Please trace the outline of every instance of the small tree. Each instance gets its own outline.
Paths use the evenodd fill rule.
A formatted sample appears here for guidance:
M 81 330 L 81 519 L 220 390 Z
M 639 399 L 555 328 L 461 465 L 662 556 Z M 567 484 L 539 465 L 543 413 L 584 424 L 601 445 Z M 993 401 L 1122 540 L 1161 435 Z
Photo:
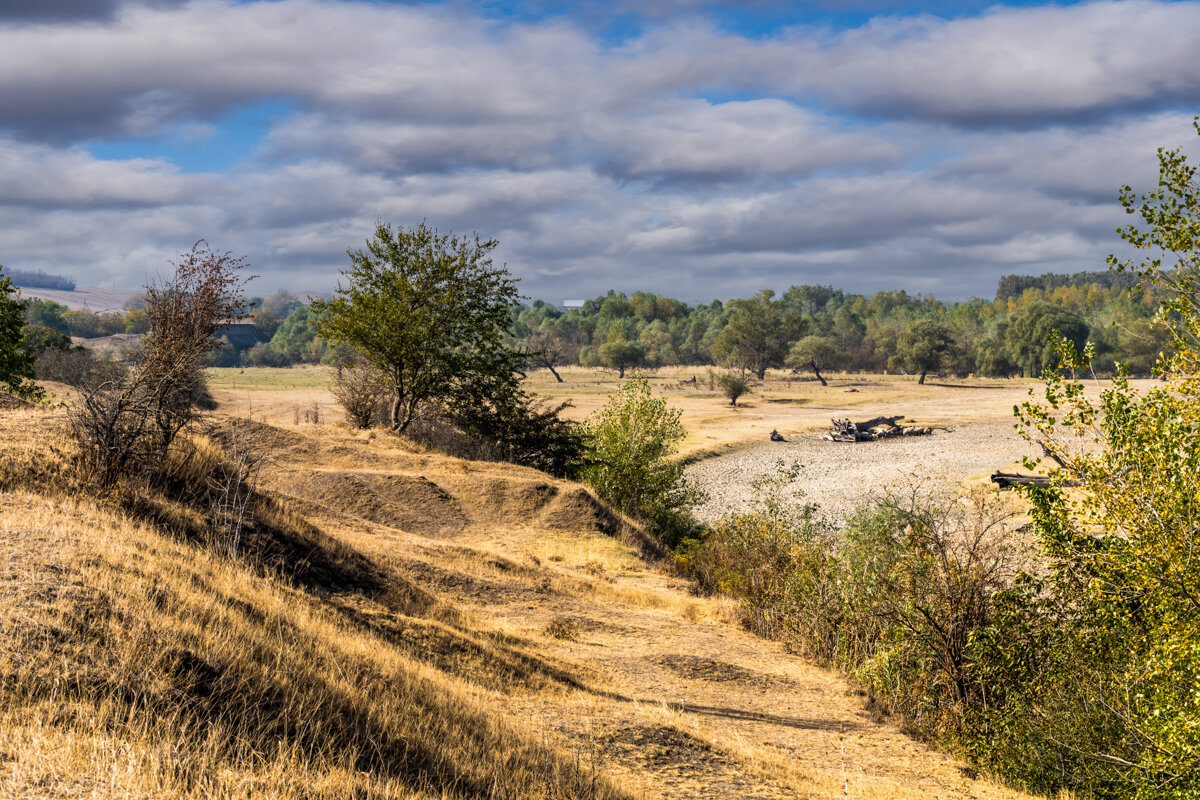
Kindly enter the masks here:
M 376 370 L 392 394 L 391 429 L 403 433 L 426 403 L 452 402 L 457 395 L 475 392 L 500 380 L 511 383 L 516 357 L 505 344 L 512 306 L 519 300 L 514 280 L 504 267 L 494 267 L 489 253 L 499 244 L 494 240 L 440 234 L 423 222 L 410 230 L 380 223 L 364 249 L 347 251 L 352 267 L 342 272 L 349 285 L 339 285 L 332 300 L 313 300 L 310 311 L 318 315 L 321 338 L 355 347 Z
M 583 478 L 603 499 L 622 511 L 650 524 L 661 538 L 672 545 L 694 525 L 689 510 L 703 499 L 703 492 L 687 477 L 684 465 L 673 458 L 677 444 L 687 436 L 680 421 L 680 410 L 667 407 L 666 398 L 653 396 L 645 378 L 635 378 L 619 387 L 606 404 L 586 424 L 587 455 Z
M 619 371 L 619 379 L 623 379 L 627 368 L 638 366 L 644 362 L 644 352 L 640 345 L 628 341 L 619 329 L 615 327 L 609 333 L 608 340 L 599 347 L 598 354 L 601 363 L 608 367 Z
M 70 410 L 73 434 L 80 446 L 81 457 L 94 482 L 104 489 L 125 475 L 158 471 L 167 463 L 167 452 L 180 431 L 196 419 L 207 396 L 203 371 L 204 359 L 221 345 L 217 332 L 224 321 L 244 317 L 242 293 L 244 258 L 213 252 L 202 239 L 176 263 L 174 277 L 148 287 L 146 312 L 151 324 L 133 368 L 116 373 L 106 371 L 94 372 L 82 391 L 81 401 Z
M 24 304 L 20 299 L 20 291 L 13 285 L 0 264 L 0 385 L 7 391 L 20 397 L 39 398 L 43 391 L 30 381 L 34 376 L 34 357 L 24 346 Z
M 812 335 L 804 337 L 792 345 L 785 362 L 794 369 L 810 368 L 823 387 L 828 385 L 821 373 L 821 369 L 834 369 L 845 361 L 845 353 L 831 337 Z
M 750 387 L 748 382 L 742 376 L 734 374 L 729 373 L 718 376 L 717 381 L 723 393 L 730 401 L 730 405 L 736 407 L 738 398 L 750 392 Z
M 927 373 L 941 368 L 952 355 L 956 347 L 952 332 L 946 325 L 932 320 L 918 320 L 906 327 L 897 338 L 897 353 L 891 360 L 892 365 L 920 375 L 918 383 L 924 384 Z

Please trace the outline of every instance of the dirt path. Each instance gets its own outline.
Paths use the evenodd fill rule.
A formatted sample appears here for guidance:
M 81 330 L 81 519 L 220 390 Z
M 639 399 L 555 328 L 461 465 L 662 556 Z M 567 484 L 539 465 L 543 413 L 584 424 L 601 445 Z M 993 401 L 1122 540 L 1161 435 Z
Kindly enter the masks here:
M 517 695 L 507 699 L 510 708 L 535 728 L 564 737 L 597 771 L 620 777 L 646 797 L 707 798 L 861 797 L 866 798 L 994 798 L 1019 796 L 1012 792 L 969 777 L 962 765 L 900 733 L 890 721 L 873 718 L 860 695 L 835 674 L 812 666 L 777 645 L 749 634 L 727 619 L 732 609 L 686 595 L 683 584 L 649 570 L 640 575 L 602 576 L 598 590 L 499 607 L 492 605 L 472 609 L 519 635 L 542 639 L 541 650 L 595 674 L 594 691 Z M 556 620 L 578 631 L 573 640 L 556 639 L 544 633 Z

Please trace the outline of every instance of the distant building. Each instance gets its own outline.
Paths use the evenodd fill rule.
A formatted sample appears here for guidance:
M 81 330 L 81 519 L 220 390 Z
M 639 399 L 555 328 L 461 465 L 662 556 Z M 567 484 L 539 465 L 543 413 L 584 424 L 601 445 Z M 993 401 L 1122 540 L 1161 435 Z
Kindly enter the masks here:
M 568 310 L 580 308 L 584 305 L 585 301 L 583 300 L 571 299 L 563 300 L 563 308 Z

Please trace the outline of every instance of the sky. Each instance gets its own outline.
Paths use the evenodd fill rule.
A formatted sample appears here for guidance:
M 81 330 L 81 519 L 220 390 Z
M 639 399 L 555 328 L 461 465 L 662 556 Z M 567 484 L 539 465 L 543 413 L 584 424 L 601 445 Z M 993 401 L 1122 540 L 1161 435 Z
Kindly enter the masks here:
M 343 0 L 0 0 L 0 265 L 70 275 L 82 285 L 135 289 L 168 271 L 170 260 L 200 238 L 253 264 L 253 292 L 327 293 L 379 221 L 496 238 L 495 258 L 519 278 L 523 295 L 553 302 L 642 289 L 697 302 L 808 283 L 861 292 L 898 289 L 945 298 L 992 297 L 999 276 L 1103 269 L 1106 254 L 1123 250 L 1114 229 L 1130 221 L 1117 202 L 1121 185 L 1153 189 L 1159 146 L 1200 154 L 1192 117 L 1200 111 L 1200 1 L 974 2 L 631 0 L 402 2 Z

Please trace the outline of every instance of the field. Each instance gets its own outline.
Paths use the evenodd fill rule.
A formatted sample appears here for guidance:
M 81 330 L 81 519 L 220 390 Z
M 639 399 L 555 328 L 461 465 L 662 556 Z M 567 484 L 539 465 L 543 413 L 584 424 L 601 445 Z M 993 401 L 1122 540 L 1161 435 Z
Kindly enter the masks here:
M 1009 798 L 1020 795 L 983 779 L 869 711 L 862 696 L 845 681 L 741 630 L 727 601 L 692 596 L 634 524 L 613 514 L 578 485 L 509 465 L 467 462 L 430 453 L 384 434 L 345 428 L 323 387 L 327 370 L 213 370 L 218 424 L 185 463 L 198 483 L 220 451 L 222 416 L 252 412 L 256 444 L 271 456 L 260 485 L 262 506 L 235 559 L 212 554 L 197 508 L 167 497 L 96 503 L 69 488 L 69 456 L 60 409 L 0 411 L 0 598 L 0 678 L 11 691 L 0 716 L 0 787 L 12 797 L 713 797 Z M 777 379 L 756 390 L 747 408 L 731 409 L 705 385 L 681 387 L 682 371 L 653 377 L 684 410 L 693 457 L 722 447 L 748 454 L 773 426 L 792 436 L 841 411 L 874 415 L 876 407 L 909 408 L 929 423 L 999 414 L 1026 386 L 918 387 L 900 378 L 836 378 L 829 387 Z M 535 374 L 532 385 L 552 397 L 574 397 L 578 416 L 598 407 L 614 383 L 610 374 L 568 370 L 562 387 Z

